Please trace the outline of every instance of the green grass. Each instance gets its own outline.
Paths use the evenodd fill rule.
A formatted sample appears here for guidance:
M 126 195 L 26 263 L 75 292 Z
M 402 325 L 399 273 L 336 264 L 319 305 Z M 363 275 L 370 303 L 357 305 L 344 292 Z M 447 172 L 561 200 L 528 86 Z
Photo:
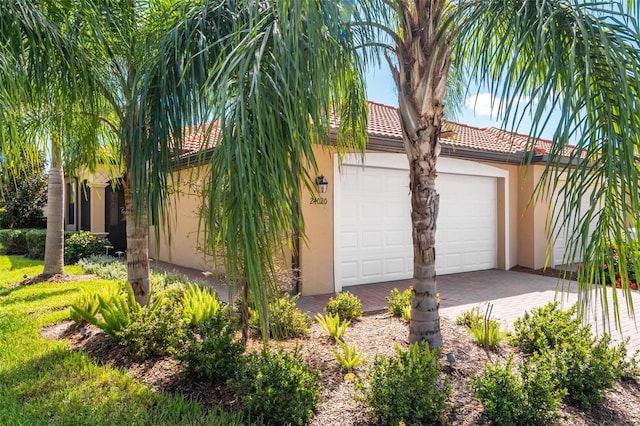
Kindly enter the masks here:
M 21 281 L 25 273 L 32 277 L 42 272 L 42 261 L 29 260 L 16 256 L 0 256 L 0 402 L 0 425 L 217 425 L 242 424 L 242 419 L 237 415 L 204 408 L 196 402 L 164 393 L 153 392 L 146 386 L 129 377 L 122 371 L 98 364 L 82 353 L 67 351 L 65 341 L 51 341 L 40 336 L 39 328 L 69 318 L 69 306 L 83 290 L 99 289 L 117 285 L 114 281 L 96 280 L 65 283 L 46 283 L 17 287 L 10 286 Z M 66 273 L 80 273 L 78 266 L 65 267 Z

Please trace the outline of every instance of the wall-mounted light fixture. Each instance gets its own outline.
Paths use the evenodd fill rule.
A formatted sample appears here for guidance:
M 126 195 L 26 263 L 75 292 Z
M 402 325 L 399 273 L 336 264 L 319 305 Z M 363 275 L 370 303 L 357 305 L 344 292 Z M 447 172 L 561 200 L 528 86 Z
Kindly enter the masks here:
M 319 193 L 326 193 L 328 186 L 329 182 L 327 180 L 323 175 L 318 175 L 315 181 L 317 189 Z

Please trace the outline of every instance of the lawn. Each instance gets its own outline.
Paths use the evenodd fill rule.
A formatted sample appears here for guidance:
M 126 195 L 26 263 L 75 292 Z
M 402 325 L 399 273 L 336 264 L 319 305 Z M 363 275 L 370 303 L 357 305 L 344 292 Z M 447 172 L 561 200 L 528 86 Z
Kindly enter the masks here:
M 83 353 L 68 350 L 65 341 L 54 341 L 43 338 L 39 332 L 41 328 L 69 317 L 69 306 L 81 291 L 116 286 L 115 282 L 97 279 L 62 283 L 43 283 L 25 286 L 16 286 L 25 275 L 34 276 L 43 271 L 42 261 L 29 260 L 18 256 L 0 256 L 0 402 L 0 425 L 75 425 L 86 424 L 109 425 L 194 425 L 198 424 L 217 425 L 242 424 L 237 416 L 206 408 L 181 396 L 155 392 L 117 369 L 100 365 Z M 67 274 L 81 274 L 80 266 L 65 267 Z

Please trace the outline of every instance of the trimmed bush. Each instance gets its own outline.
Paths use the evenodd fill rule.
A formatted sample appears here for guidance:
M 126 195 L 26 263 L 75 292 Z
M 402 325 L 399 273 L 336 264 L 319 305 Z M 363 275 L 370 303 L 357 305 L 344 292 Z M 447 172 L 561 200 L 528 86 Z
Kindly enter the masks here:
M 635 360 L 626 361 L 626 346 L 624 342 L 614 347 L 610 346 L 611 340 L 608 334 L 598 338 L 592 334 L 590 326 L 582 324 L 580 320 L 575 314 L 576 310 L 575 306 L 566 311 L 559 310 L 557 301 L 533 310 L 514 322 L 515 329 L 511 341 L 526 353 L 539 353 L 553 360 L 555 374 L 558 378 L 561 386 L 567 389 L 567 398 L 574 403 L 585 406 L 590 406 L 602 400 L 607 389 L 611 389 L 619 378 L 634 374 L 637 369 Z
M 84 273 L 89 274 L 94 274 L 104 279 L 113 280 L 127 280 L 127 267 L 126 263 L 114 257 L 108 256 L 103 254 L 99 255 L 94 255 L 83 258 L 78 261 L 78 263 L 82 268 Z
M 133 313 L 131 322 L 128 326 L 121 329 L 116 335 L 117 340 L 131 352 L 142 359 L 147 359 L 158 356 L 178 354 L 184 340 L 185 328 L 182 319 L 181 305 L 166 292 L 160 292 L 151 302 L 140 309 L 136 309 Z
M 439 351 L 430 351 L 426 343 L 416 343 L 410 345 L 407 351 L 403 351 L 400 347 L 396 346 L 397 357 L 376 357 L 372 368 L 367 377 L 367 383 L 358 383 L 357 388 L 362 390 L 365 400 L 371 408 L 374 421 L 380 424 L 389 425 L 446 424 L 446 414 L 449 408 L 446 402 L 451 388 L 446 378 L 441 377 L 440 364 L 438 360 Z
M 558 410 L 562 404 L 562 396 L 567 392 L 563 389 L 559 390 L 558 381 L 553 368 L 553 364 L 547 357 L 535 356 L 527 358 L 523 364 L 519 366 L 519 375 L 513 371 L 513 355 L 504 366 L 498 362 L 487 366 L 481 375 L 473 377 L 471 381 L 476 394 L 483 406 L 486 415 L 497 425 L 544 425 L 557 423 L 559 416 Z
M 80 259 L 94 255 L 105 254 L 105 246 L 111 245 L 108 239 L 94 235 L 87 231 L 80 231 L 73 234 L 66 239 L 64 251 L 64 260 L 66 264 L 76 264 Z
M 324 310 L 329 315 L 337 315 L 341 318 L 348 321 L 361 317 L 363 313 L 362 308 L 362 303 L 358 297 L 347 291 L 338 293 L 335 297 L 330 298 Z
M 224 382 L 232 377 L 242 368 L 244 361 L 243 353 L 244 349 L 243 344 L 234 338 L 238 325 L 231 321 L 224 312 L 219 310 L 216 314 L 198 326 L 198 334 L 190 330 L 187 333 L 187 348 L 185 353 L 179 357 L 185 365 L 185 371 L 194 376 L 218 382 Z
M 6 229 L 4 230 L 0 230 L 0 242 L 4 247 L 5 254 L 10 255 L 27 255 L 28 249 L 25 230 L 17 229 Z
M 533 309 L 514 321 L 514 331 L 511 336 L 510 343 L 527 353 L 532 353 L 540 350 L 544 348 L 554 348 L 570 340 L 575 335 L 584 328 L 581 323 L 580 319 L 575 316 L 576 310 L 576 305 L 565 311 L 559 309 L 559 303 L 556 301 L 541 307 Z
M 27 246 L 27 257 L 34 259 L 44 259 L 45 252 L 46 238 L 46 230 L 42 229 L 29 229 L 31 230 L 26 230 L 25 235 Z
M 409 288 L 400 293 L 398 289 L 394 288 L 386 298 L 388 305 L 387 310 L 395 316 L 401 317 L 405 308 L 411 306 L 412 291 L 412 287 Z
M 286 293 L 282 296 L 274 297 L 269 300 L 268 305 L 269 324 L 271 337 L 275 339 L 283 339 L 302 336 L 307 334 L 311 328 L 312 321 L 309 315 L 300 311 L 295 304 L 300 295 L 292 297 Z M 259 329 L 259 319 L 256 311 L 252 310 L 249 324 L 254 328 Z
M 264 424 L 282 425 L 286 424 L 297 425 L 306 425 L 311 418 L 319 397 L 320 387 L 318 383 L 320 375 L 319 370 L 311 370 L 303 361 L 298 346 L 293 354 L 281 350 L 273 354 L 266 350 L 260 354 L 254 353 L 250 356 L 246 367 L 230 384 L 239 394 L 248 415 L 253 418 L 261 419 Z

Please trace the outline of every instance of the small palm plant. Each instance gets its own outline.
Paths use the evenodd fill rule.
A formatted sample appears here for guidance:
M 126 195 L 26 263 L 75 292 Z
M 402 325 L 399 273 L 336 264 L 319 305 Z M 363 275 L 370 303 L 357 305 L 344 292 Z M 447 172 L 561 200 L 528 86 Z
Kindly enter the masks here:
M 355 344 L 347 344 L 343 342 L 338 340 L 337 342 L 341 350 L 341 351 L 336 348 L 332 349 L 338 361 L 347 372 L 358 366 L 362 364 L 366 359 L 362 350 L 359 351 Z
M 189 326 L 193 327 L 203 323 L 216 316 L 220 310 L 225 309 L 225 305 L 217 298 L 217 294 L 212 290 L 196 284 L 191 284 L 188 289 L 184 292 L 182 300 L 184 321 Z
M 351 322 L 346 320 L 341 322 L 339 314 L 332 315 L 328 314 L 325 316 L 318 314 L 315 317 L 316 321 L 320 324 L 324 331 L 336 342 L 340 342 L 347 328 Z

